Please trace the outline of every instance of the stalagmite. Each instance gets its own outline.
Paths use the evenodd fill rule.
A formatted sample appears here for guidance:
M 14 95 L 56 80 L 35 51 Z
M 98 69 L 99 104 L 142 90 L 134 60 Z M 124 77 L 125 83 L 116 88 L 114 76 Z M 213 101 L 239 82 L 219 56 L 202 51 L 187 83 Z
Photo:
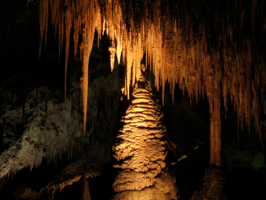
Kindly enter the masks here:
M 91 200 L 90 192 L 89 187 L 89 183 L 86 177 L 84 175 L 82 178 L 82 196 L 81 200 Z
M 125 124 L 117 137 L 117 143 L 113 148 L 115 154 L 114 157 L 121 163 L 113 167 L 121 169 L 118 174 L 113 185 L 115 193 L 117 193 L 114 199 L 178 199 L 174 176 L 169 171 L 166 167 L 165 158 L 167 154 L 166 149 L 167 143 L 165 139 L 165 132 L 166 130 L 162 123 L 162 114 L 160 110 L 160 106 L 155 103 L 150 84 L 147 83 L 144 77 L 140 73 L 138 83 L 133 89 L 132 94 L 132 103 L 127 110 L 125 115 L 122 120 Z

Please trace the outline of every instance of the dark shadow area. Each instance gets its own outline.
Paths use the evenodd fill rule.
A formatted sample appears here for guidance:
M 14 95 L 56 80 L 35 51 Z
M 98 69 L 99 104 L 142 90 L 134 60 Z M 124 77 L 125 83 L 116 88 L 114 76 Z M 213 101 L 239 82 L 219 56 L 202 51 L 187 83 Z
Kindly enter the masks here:
M 241 167 L 243 168 L 238 168 L 231 171 L 227 173 L 227 192 L 228 198 L 229 200 L 242 199 L 251 199 L 258 200 L 259 198 L 259 184 L 257 180 L 257 174 L 255 170 L 251 168 Z

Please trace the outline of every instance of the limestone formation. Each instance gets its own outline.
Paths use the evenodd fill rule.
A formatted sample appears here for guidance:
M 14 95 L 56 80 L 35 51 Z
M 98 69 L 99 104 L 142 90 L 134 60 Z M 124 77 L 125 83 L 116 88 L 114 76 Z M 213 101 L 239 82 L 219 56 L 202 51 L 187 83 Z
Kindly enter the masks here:
M 24 114 L 22 111 L 22 105 L 15 106 L 21 97 L 12 94 L 10 90 L 5 91 L 3 100 L 2 109 L 4 113 L 2 117 L 8 125 L 3 132 L 8 140 L 9 133 L 15 134 L 17 126 L 23 122 L 23 114 L 25 121 L 25 130 L 18 135 L 18 139 L 11 142 L 4 139 L 7 144 L 4 151 L 0 153 L 0 178 L 6 175 L 11 176 L 15 175 L 18 171 L 29 166 L 31 170 L 38 167 L 45 158 L 48 163 L 57 159 L 61 159 L 63 153 L 67 153 L 71 158 L 74 149 L 80 151 L 83 145 L 90 143 L 90 136 L 92 133 L 97 134 L 99 138 L 113 130 L 117 121 L 112 117 L 117 114 L 120 95 L 120 85 L 117 71 L 106 77 L 98 77 L 91 83 L 88 92 L 90 95 L 88 102 L 88 109 L 90 116 L 87 121 L 87 125 L 89 129 L 86 134 L 82 134 L 82 120 L 80 106 L 81 100 L 80 95 L 79 77 L 75 74 L 71 76 L 69 97 L 65 103 L 60 101 L 61 95 L 60 91 L 53 92 L 46 87 L 42 87 L 30 88 L 26 96 L 24 107 Z M 100 104 L 110 111 L 107 113 L 103 110 L 97 109 Z M 10 109 L 12 103 L 15 109 Z M 108 118 L 109 124 L 104 123 Z
M 178 198 L 177 194 L 178 192 L 175 185 L 175 178 L 165 166 L 165 158 L 167 154 L 167 143 L 165 133 L 166 129 L 162 122 L 163 115 L 160 109 L 161 107 L 154 100 L 154 98 L 150 84 L 146 82 L 145 78 L 139 74 L 139 79 L 132 92 L 132 100 L 131 104 L 127 110 L 125 115 L 122 120 L 124 124 L 117 137 L 117 142 L 113 149 L 115 154 L 114 156 L 119 163 L 113 166 L 120 169 L 113 185 L 114 191 L 117 193 L 115 197 L 116 200 L 121 199 L 147 199 L 176 199 Z
M 134 86 L 136 78 L 136 70 L 144 59 L 145 65 L 150 66 L 155 76 L 155 85 L 158 90 L 162 87 L 162 99 L 164 104 L 165 84 L 167 80 L 170 85 L 173 102 L 176 83 L 183 92 L 187 91 L 189 97 L 197 102 L 206 94 L 209 102 L 211 119 L 210 123 L 211 151 L 210 164 L 221 166 L 221 107 L 223 107 L 226 115 L 227 108 L 229 100 L 233 104 L 238 116 L 238 124 L 242 128 L 245 124 L 251 127 L 253 117 L 256 130 L 262 141 L 266 121 L 259 117 L 261 113 L 266 114 L 265 103 L 266 70 L 263 46 L 265 43 L 266 17 L 264 12 L 266 4 L 261 1 L 248 0 L 244 4 L 241 0 L 209 2 L 205 0 L 201 2 L 150 0 L 135 1 L 103 0 L 41 0 L 39 12 L 40 28 L 40 51 L 42 46 L 42 41 L 46 42 L 49 14 L 59 42 L 59 50 L 63 51 L 63 40 L 70 40 L 71 27 L 73 27 L 73 40 L 76 54 L 79 36 L 81 32 L 80 54 L 82 61 L 83 75 L 81 79 L 83 102 L 83 112 L 84 132 L 86 127 L 88 86 L 88 64 L 95 30 L 97 30 L 98 42 L 102 34 L 107 34 L 110 40 L 110 65 L 112 71 L 116 55 L 119 64 L 120 58 L 126 65 L 124 94 L 129 98 L 131 94 L 130 88 Z M 67 70 L 67 60 L 69 52 L 69 41 L 66 41 L 66 58 L 65 62 Z

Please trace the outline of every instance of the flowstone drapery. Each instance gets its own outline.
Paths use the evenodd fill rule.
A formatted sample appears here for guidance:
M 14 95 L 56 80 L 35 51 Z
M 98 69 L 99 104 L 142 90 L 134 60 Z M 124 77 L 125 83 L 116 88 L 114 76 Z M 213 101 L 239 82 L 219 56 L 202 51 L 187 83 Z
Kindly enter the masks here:
M 118 174 L 113 185 L 114 191 L 117 193 L 114 199 L 116 200 L 121 199 L 125 200 L 130 199 L 146 200 L 153 199 L 178 199 L 178 191 L 175 185 L 175 178 L 166 167 L 165 160 L 167 153 L 166 145 L 167 145 L 165 134 L 166 129 L 162 122 L 163 115 L 158 104 L 154 101 L 151 86 L 141 74 L 140 77 L 132 92 L 132 102 L 122 120 L 125 124 L 117 137 L 117 142 L 113 149 L 115 153 L 114 157 L 115 157 L 117 161 L 123 161 L 113 167 L 121 169 Z

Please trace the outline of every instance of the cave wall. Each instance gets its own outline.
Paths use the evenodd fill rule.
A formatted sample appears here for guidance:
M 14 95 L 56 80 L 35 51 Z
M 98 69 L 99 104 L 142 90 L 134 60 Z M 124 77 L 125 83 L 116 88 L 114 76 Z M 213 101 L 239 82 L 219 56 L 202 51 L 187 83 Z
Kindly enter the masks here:
M 81 72 L 79 63 L 79 59 L 71 59 L 70 73 L 67 79 L 68 82 L 66 102 L 64 102 L 63 88 L 63 76 L 57 76 L 63 71 L 64 67 L 58 61 L 54 37 L 51 33 L 49 36 L 50 41 L 47 45 L 47 50 L 41 60 L 31 59 L 38 48 L 38 37 L 30 38 L 33 34 L 38 32 L 38 21 L 36 21 L 36 13 L 31 8 L 27 8 L 25 4 L 15 5 L 13 1 L 6 4 L 7 8 L 13 5 L 16 12 L 4 28 L 10 29 L 8 33 L 10 37 L 8 46 L 9 50 L 12 54 L 7 56 L 2 54 L 3 60 L 8 59 L 5 68 L 14 70 L 4 70 L 1 66 L 1 114 L 0 112 L 1 120 L 1 177 L 14 174 L 18 171 L 28 166 L 32 169 L 38 167 L 44 159 L 49 163 L 55 159 L 60 159 L 65 151 L 71 156 L 74 149 L 79 151 L 94 138 L 104 141 L 111 145 L 112 137 L 117 121 L 119 102 L 122 82 L 119 67 L 116 63 L 113 73 L 110 73 L 108 51 L 104 50 L 105 40 L 103 39 L 99 49 L 96 40 L 94 44 L 94 54 L 91 55 L 91 62 L 90 85 L 88 89 L 89 96 L 87 102 L 90 115 L 87 119 L 87 129 L 86 133 L 82 133 L 82 100 L 79 80 Z M 29 40 L 24 41 L 20 38 L 13 38 L 16 36 L 22 36 Z M 18 53 L 25 51 L 26 57 Z M 1 34 L 5 33 L 6 29 L 1 29 Z M 25 43 L 29 46 L 24 50 Z M 1 50 L 6 49 L 3 45 Z

